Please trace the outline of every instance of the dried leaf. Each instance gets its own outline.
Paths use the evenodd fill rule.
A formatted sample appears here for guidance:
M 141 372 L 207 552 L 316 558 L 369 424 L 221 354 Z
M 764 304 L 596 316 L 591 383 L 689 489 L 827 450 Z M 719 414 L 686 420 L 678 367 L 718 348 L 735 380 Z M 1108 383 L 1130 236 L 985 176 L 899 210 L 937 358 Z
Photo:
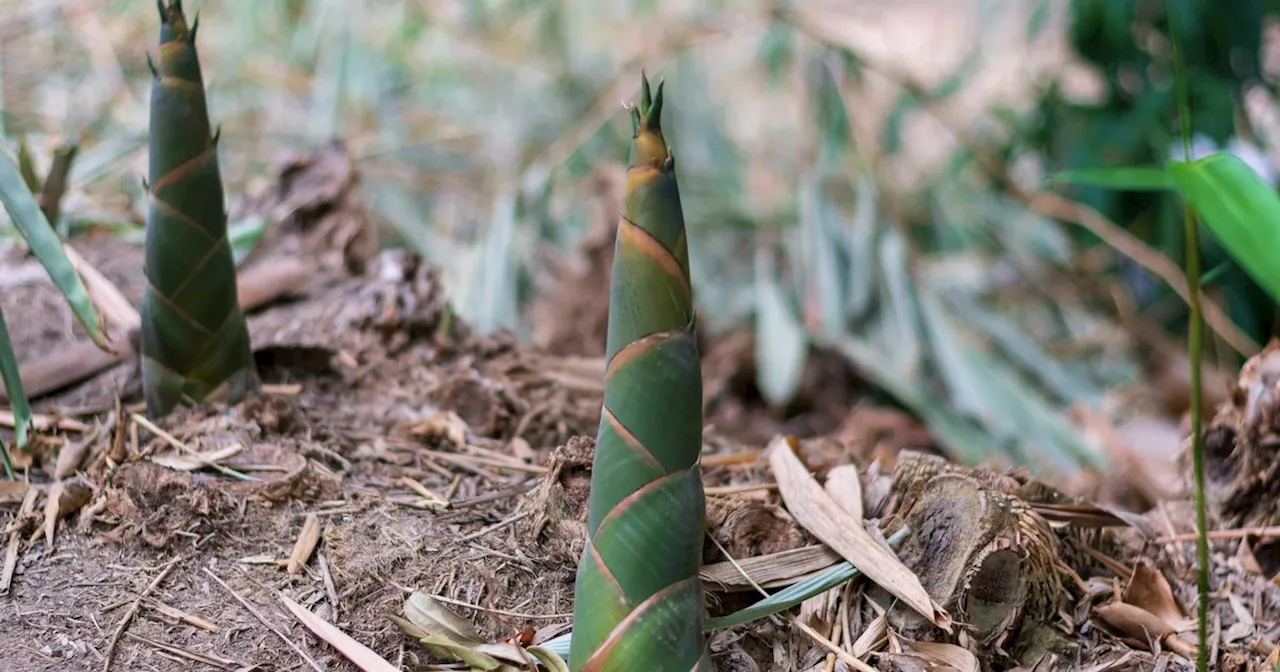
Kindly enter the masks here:
M 499 669 L 503 664 L 489 655 L 473 650 L 475 645 L 458 643 L 441 633 L 429 633 L 419 640 L 430 650 L 439 657 L 458 660 L 467 665 L 473 670 L 481 670 L 487 672 Z
M 50 488 L 47 495 L 44 526 L 47 548 L 52 548 L 58 519 L 79 511 L 90 501 L 93 493 L 92 487 L 82 478 L 55 482 Z
M 320 539 L 320 522 L 317 514 L 309 512 L 289 559 L 287 570 L 289 574 L 297 574 L 309 560 L 315 549 Z
M 861 482 L 856 468 L 852 465 L 840 465 L 830 470 L 824 488 L 828 495 L 847 513 L 856 520 L 861 521 L 865 518 Z
M 213 464 L 219 464 L 243 451 L 244 447 L 239 444 L 232 444 L 225 447 L 213 450 L 194 453 L 189 455 L 176 452 L 169 452 L 155 455 L 150 458 L 151 461 L 161 466 L 180 471 L 195 471 Z
M 1173 594 L 1171 587 L 1164 575 L 1145 558 L 1139 560 L 1123 592 L 1122 598 L 1124 602 L 1138 607 L 1156 616 L 1167 624 L 1176 632 L 1184 632 L 1196 628 L 1196 620 L 1186 618 L 1185 612 Z
M 814 480 L 796 456 L 789 437 L 777 437 L 766 451 L 787 508 L 801 525 L 835 550 L 872 580 L 903 601 L 939 628 L 951 633 L 951 616 L 930 598 L 916 575 L 866 531 L 861 520 L 852 519 Z
M 1195 659 L 1196 651 L 1193 645 L 1177 637 L 1172 627 L 1162 619 L 1139 607 L 1122 602 L 1112 602 L 1094 608 L 1094 612 L 1097 617 L 1122 635 L 1147 648 L 1152 640 L 1161 642 L 1164 647 L 1189 659 Z
M 858 658 L 864 658 L 875 649 L 878 644 L 885 638 L 888 630 L 888 623 L 886 617 L 882 614 L 871 621 L 865 629 L 853 643 L 849 653 Z
M 54 470 L 55 479 L 63 479 L 71 477 L 84 461 L 91 443 L 97 439 L 97 430 L 93 433 L 81 440 L 76 442 L 69 441 L 64 439 L 57 458 Z
M 934 665 L 940 666 L 944 669 L 955 670 L 959 672 L 978 672 L 980 668 L 976 656 L 968 650 L 956 645 L 939 642 L 920 642 L 900 639 L 906 650 Z M 937 669 L 931 665 L 930 669 Z
M 443 437 L 456 446 L 463 446 L 467 445 L 466 437 L 470 430 L 469 426 L 458 414 L 451 410 L 435 412 L 423 420 L 414 424 L 408 430 L 411 434 L 423 438 L 438 438 Z
M 399 672 L 399 668 L 393 665 L 364 645 L 353 639 L 331 624 L 277 591 L 277 596 L 291 613 L 318 637 L 328 643 L 365 672 Z
M 0 504 L 16 502 L 21 502 L 26 495 L 29 488 L 29 484 L 23 481 L 0 481 Z
M 570 672 L 567 662 L 556 653 L 544 647 L 535 645 L 527 648 L 528 652 L 536 658 L 545 667 L 551 672 Z
M 414 591 L 404 604 L 405 617 L 414 625 L 430 634 L 441 633 L 451 639 L 467 644 L 479 644 L 483 641 L 470 622 L 459 616 L 426 593 Z

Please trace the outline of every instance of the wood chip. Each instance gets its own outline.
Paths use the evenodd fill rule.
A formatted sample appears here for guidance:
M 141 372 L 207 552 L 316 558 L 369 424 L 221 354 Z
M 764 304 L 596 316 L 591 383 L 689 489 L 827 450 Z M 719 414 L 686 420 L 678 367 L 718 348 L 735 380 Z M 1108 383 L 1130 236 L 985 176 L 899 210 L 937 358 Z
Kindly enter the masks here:
M 297 574 L 307 564 L 319 541 L 321 532 L 319 517 L 314 513 L 309 513 L 306 518 L 289 560 L 287 569 L 289 574 Z
M 841 508 L 813 478 L 797 457 L 790 437 L 777 437 L 765 451 L 788 510 L 802 526 L 832 548 L 870 579 L 900 599 L 945 632 L 951 633 L 951 618 L 947 611 L 931 599 L 915 574 L 865 530 L 862 520 L 853 518 Z

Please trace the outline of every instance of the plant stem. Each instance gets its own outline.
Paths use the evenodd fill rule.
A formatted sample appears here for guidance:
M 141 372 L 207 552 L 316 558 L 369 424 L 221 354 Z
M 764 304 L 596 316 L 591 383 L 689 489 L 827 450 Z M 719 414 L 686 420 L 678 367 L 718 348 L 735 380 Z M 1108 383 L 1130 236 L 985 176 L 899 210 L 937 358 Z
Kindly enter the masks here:
M 1184 201 L 1185 220 L 1186 271 L 1189 297 L 1188 356 L 1190 371 L 1190 403 L 1195 505 L 1196 510 L 1198 599 L 1197 604 L 1197 672 L 1206 672 L 1208 668 L 1207 624 L 1210 587 L 1209 551 L 1205 494 L 1205 472 L 1202 421 L 1201 364 L 1202 356 L 1201 297 L 1201 264 L 1195 213 L 1190 203 Z M 1184 160 L 1188 162 L 1192 161 L 1189 104 L 1181 45 L 1171 20 L 1170 24 L 1178 95 L 1178 111 Z

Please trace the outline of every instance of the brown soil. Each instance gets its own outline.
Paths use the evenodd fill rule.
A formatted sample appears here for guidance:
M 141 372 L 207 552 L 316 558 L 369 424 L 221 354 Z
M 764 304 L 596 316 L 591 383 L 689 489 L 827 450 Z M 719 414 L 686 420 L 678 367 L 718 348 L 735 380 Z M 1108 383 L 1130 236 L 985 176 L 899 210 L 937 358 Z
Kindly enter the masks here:
M 304 288 L 249 317 L 264 393 L 235 406 L 183 409 L 157 424 L 179 442 L 199 452 L 240 445 L 222 465 L 255 479 L 247 482 L 211 469 L 177 470 L 168 441 L 129 418 L 140 392 L 132 364 L 38 400 L 36 407 L 86 424 L 41 434 L 28 461 L 29 486 L 0 484 L 1 548 L 13 541 L 17 566 L 9 593 L 0 597 L 0 656 L 5 670 L 104 670 L 118 624 L 139 604 L 113 651 L 110 669 L 311 669 L 303 654 L 332 672 L 358 669 L 284 611 L 275 590 L 301 604 L 397 665 L 408 666 L 427 654 L 389 621 L 414 589 L 440 596 L 487 639 L 540 641 L 562 632 L 569 620 L 602 390 L 603 294 L 612 244 L 606 232 L 587 240 L 585 271 L 553 273 L 541 315 L 573 315 L 568 331 L 540 329 L 541 349 L 520 348 L 506 335 L 477 336 L 453 316 L 434 269 L 404 251 L 375 253 L 352 171 L 344 170 L 338 148 L 290 160 L 273 190 L 250 205 L 284 217 L 250 262 L 267 263 L 278 256 L 314 255 L 320 272 Z M 827 353 L 814 353 L 799 397 L 788 409 L 768 409 L 751 385 L 751 333 L 703 336 L 708 424 L 703 471 L 709 494 L 706 563 L 778 553 L 818 543 L 788 513 L 775 488 L 724 494 L 736 486 L 773 483 L 774 476 L 758 452 L 781 432 L 805 437 L 798 455 L 817 478 L 850 461 L 873 465 L 862 475 L 868 514 L 890 534 L 900 522 L 947 510 L 961 525 L 937 539 L 909 539 L 904 556 L 921 576 L 949 562 L 968 572 L 974 562 L 1024 545 L 1027 529 L 1058 556 L 1031 565 L 1037 602 L 1011 610 L 1036 619 L 976 645 L 986 665 L 1013 668 L 1019 650 L 1039 669 L 1072 669 L 1120 661 L 1114 669 L 1187 668 L 1186 660 L 1097 618 L 1093 610 L 1119 592 L 1138 558 L 1148 558 L 1185 606 L 1195 598 L 1191 544 L 1154 542 L 1134 530 L 1050 529 L 1045 520 L 1117 520 L 1086 503 L 1048 495 L 1019 476 L 946 469 L 981 506 L 949 510 L 934 481 L 891 477 L 902 448 L 933 449 L 928 431 L 898 410 L 867 405 L 856 372 Z M 1217 544 L 1216 657 L 1221 669 L 1258 669 L 1277 640 L 1280 590 L 1257 568 L 1271 557 L 1237 558 L 1237 541 Z M 711 647 L 720 670 L 829 670 L 826 651 L 783 620 L 769 619 L 713 635 Z M 36 276 L 0 291 L 0 301 L 23 362 L 55 353 L 84 338 L 48 281 Z M 108 235 L 77 239 L 80 251 L 135 303 L 141 299 L 141 251 Z M 812 600 L 798 610 L 803 621 L 828 633 L 840 601 L 849 632 L 861 632 L 875 616 L 864 583 L 840 588 L 824 606 Z M 295 575 L 282 566 L 311 513 L 321 525 L 317 550 Z M 1161 534 L 1183 534 L 1191 525 L 1174 503 L 1161 503 L 1146 521 Z M 756 600 L 739 587 L 710 593 L 714 615 Z M 49 543 L 44 503 L 53 488 L 65 489 L 63 515 Z M 876 658 L 883 669 L 925 669 L 918 655 L 902 652 Z M 0 259 L 0 276 L 13 278 L 27 261 L 13 251 Z M 60 463 L 79 472 L 73 487 L 53 483 Z M 1018 512 L 989 525 L 988 501 Z M 969 589 L 948 583 L 946 599 L 963 606 Z M 962 538 L 969 515 L 984 537 Z M 173 566 L 142 602 L 137 599 L 171 562 Z M 450 504 L 433 508 L 423 489 Z

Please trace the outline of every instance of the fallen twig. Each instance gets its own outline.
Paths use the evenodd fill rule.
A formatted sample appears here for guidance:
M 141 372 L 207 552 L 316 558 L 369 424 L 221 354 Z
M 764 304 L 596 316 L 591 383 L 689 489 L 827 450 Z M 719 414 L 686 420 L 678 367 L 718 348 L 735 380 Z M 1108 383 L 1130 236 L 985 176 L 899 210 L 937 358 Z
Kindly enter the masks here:
M 1239 539 L 1253 536 L 1258 537 L 1280 537 L 1280 526 L 1269 526 L 1267 527 L 1254 527 L 1223 530 L 1212 530 L 1207 533 L 1209 538 L 1215 540 L 1222 540 Z M 1192 532 L 1155 538 L 1157 543 L 1175 543 L 1196 541 L 1197 533 Z
M 106 652 L 102 670 L 106 672 L 110 667 L 117 646 L 127 627 L 138 611 L 143 602 L 171 572 L 182 558 L 177 558 L 170 561 L 156 577 L 137 598 L 121 620 L 113 634 Z
M 265 618 L 262 614 L 207 567 L 202 567 L 202 571 L 207 574 L 243 606 L 266 627 L 270 630 L 309 664 L 317 672 L 324 672 L 322 667 L 312 658 L 287 637 L 281 630 Z

